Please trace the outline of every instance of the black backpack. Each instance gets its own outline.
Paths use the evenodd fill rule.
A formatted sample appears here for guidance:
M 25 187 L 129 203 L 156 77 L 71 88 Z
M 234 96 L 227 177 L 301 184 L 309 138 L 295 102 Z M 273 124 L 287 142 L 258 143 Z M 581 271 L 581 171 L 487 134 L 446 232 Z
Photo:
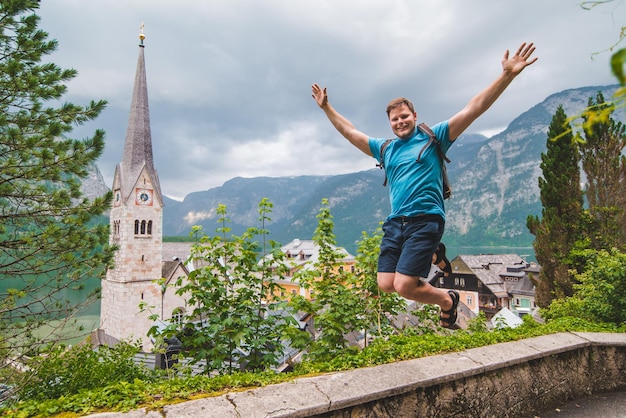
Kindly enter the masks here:
M 440 142 L 432 130 L 424 123 L 420 123 L 418 127 L 422 132 L 428 135 L 430 139 L 426 145 L 421 150 L 415 162 L 419 162 L 423 151 L 429 146 L 434 143 L 438 154 L 442 163 L 443 195 L 444 199 L 449 199 L 452 193 L 448 180 L 446 163 L 449 163 L 450 161 L 441 149 Z M 377 166 L 382 169 L 384 169 L 384 154 L 387 147 L 393 139 L 388 139 L 381 145 L 380 162 Z M 385 171 L 385 178 L 383 186 L 387 186 L 387 176 Z

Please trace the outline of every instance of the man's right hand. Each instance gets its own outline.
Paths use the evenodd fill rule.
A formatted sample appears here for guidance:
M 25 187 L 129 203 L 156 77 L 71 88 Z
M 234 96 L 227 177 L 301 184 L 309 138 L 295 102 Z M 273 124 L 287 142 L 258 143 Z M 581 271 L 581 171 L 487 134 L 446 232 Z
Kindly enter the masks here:
M 322 88 L 317 84 L 312 84 L 312 96 L 318 105 L 322 110 L 338 132 L 364 153 L 372 157 L 372 154 L 369 145 L 369 137 L 356 129 L 352 123 L 336 111 L 328 101 L 328 98 L 326 88 Z

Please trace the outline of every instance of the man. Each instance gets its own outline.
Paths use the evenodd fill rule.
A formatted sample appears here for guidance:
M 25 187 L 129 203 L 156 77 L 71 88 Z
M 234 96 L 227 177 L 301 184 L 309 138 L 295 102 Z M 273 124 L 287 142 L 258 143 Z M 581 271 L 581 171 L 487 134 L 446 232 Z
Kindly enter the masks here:
M 442 258 L 440 254 L 435 257 L 444 231 L 445 215 L 441 174 L 441 162 L 434 146 L 425 147 L 430 138 L 417 127 L 417 116 L 412 103 L 406 98 L 393 99 L 386 109 L 392 131 L 398 139 L 389 143 L 381 160 L 381 147 L 385 139 L 372 138 L 356 129 L 352 123 L 336 111 L 329 103 L 326 89 L 313 83 L 312 96 L 337 131 L 363 152 L 383 163 L 388 177 L 391 206 L 391 213 L 383 226 L 383 235 L 378 263 L 377 283 L 384 292 L 395 292 L 408 299 L 422 303 L 439 305 L 441 325 L 448 328 L 455 327 L 459 297 L 458 291 L 438 289 L 421 280 L 429 275 L 431 262 L 440 263 Z M 526 67 L 534 63 L 538 58 L 531 58 L 535 48 L 532 43 L 523 43 L 511 58 L 507 49 L 502 60 L 502 72 L 492 84 L 478 94 L 459 112 L 449 119 L 431 127 L 441 144 L 442 151 L 446 153 L 453 141 L 493 104 L 518 74 Z M 419 162 L 415 160 L 421 151 Z

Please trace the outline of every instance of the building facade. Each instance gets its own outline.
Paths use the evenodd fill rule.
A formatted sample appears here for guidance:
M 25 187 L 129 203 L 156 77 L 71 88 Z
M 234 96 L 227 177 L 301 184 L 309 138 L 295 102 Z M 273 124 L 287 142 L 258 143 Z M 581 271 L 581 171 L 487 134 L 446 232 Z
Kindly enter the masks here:
M 539 266 L 528 263 L 516 254 L 483 254 L 479 255 L 460 255 L 451 261 L 452 273 L 447 278 L 441 273 L 437 273 L 430 279 L 430 283 L 437 287 L 458 290 L 462 301 L 475 316 L 484 311 L 487 320 L 491 320 L 501 309 L 506 308 L 519 317 L 534 313 L 536 309 L 534 284 L 532 284 L 531 277 L 539 273 Z
M 296 273 L 304 269 L 311 269 L 319 259 L 319 248 L 313 240 L 307 240 L 295 239 L 281 247 L 281 251 L 286 255 L 286 263 L 289 267 L 289 271 L 284 275 L 280 277 L 274 277 L 274 282 L 280 286 L 279 293 L 275 293 L 274 296 L 280 299 L 289 299 L 297 294 L 311 300 L 310 290 L 303 287 L 296 278 Z M 355 257 L 348 252 L 343 248 L 333 247 L 341 256 L 340 265 L 336 268 L 354 272 L 356 262 Z
M 185 253 L 164 261 L 162 235 L 163 199 L 157 172 L 154 166 L 153 159 L 143 39 L 141 34 L 141 40 L 125 143 L 121 162 L 116 167 L 112 185 L 113 201 L 110 213 L 110 244 L 117 246 L 113 267 L 108 270 L 102 284 L 100 325 L 95 336 L 97 344 L 114 344 L 121 340 L 141 340 L 145 352 L 152 348 L 152 342 L 147 336 L 149 330 L 156 322 L 149 317 L 154 314 L 162 321 L 169 320 L 174 315 L 178 315 L 186 309 L 185 299 L 176 295 L 171 286 L 179 276 L 187 276 L 188 272 L 182 261 L 186 258 Z

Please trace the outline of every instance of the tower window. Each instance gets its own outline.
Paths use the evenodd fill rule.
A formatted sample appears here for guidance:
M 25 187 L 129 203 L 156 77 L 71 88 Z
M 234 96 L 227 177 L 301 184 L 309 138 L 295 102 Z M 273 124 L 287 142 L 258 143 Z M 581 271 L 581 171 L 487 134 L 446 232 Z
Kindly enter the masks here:
M 135 235 L 152 235 L 153 223 L 152 221 L 141 220 L 135 220 L 135 227 L 134 229 Z
M 120 233 L 120 225 L 121 221 L 119 220 L 114 220 L 113 223 L 113 234 L 115 237 L 119 237 Z

